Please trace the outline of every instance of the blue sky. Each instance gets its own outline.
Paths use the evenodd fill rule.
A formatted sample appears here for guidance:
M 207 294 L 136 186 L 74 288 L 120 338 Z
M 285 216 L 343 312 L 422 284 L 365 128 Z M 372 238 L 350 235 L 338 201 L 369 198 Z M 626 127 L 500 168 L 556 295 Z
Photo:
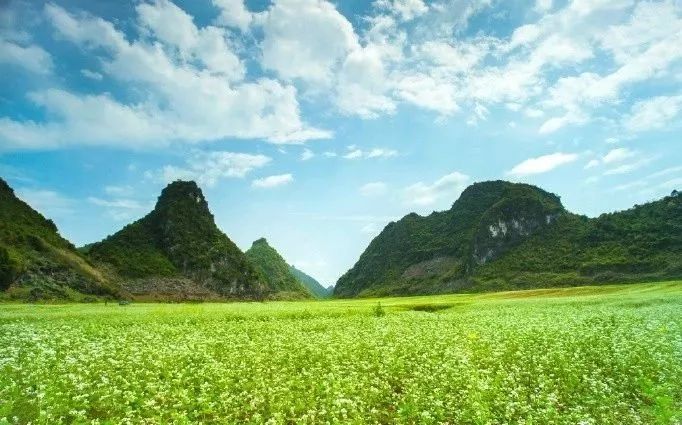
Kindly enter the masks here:
M 480 180 L 503 179 L 533 183 L 560 195 L 567 209 L 591 216 L 655 199 L 682 187 L 682 2 L 618 0 L 456 1 L 389 0 L 361 1 L 284 0 L 244 2 L 240 0 L 132 1 L 57 0 L 53 2 L 13 1 L 0 5 L 0 173 L 30 205 L 56 221 L 63 235 L 79 245 L 99 240 L 150 211 L 163 185 L 175 179 L 194 179 L 203 187 L 219 226 L 243 249 L 263 235 L 292 263 L 329 285 L 352 266 L 371 239 L 389 222 L 413 211 L 423 214 L 448 208 L 466 186 Z

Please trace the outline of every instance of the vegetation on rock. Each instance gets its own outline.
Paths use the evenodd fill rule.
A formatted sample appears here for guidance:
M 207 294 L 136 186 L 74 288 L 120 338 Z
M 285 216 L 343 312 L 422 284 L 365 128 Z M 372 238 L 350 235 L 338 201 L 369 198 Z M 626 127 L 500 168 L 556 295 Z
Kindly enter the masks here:
M 62 298 L 78 300 L 83 298 L 80 294 L 100 296 L 120 296 L 120 290 L 111 280 L 94 267 L 89 261 L 78 252 L 72 244 L 60 236 L 54 222 L 46 218 L 15 196 L 14 192 L 4 180 L 0 179 L 0 290 L 6 291 L 2 298 L 29 299 L 35 301 L 41 299 Z
M 99 263 L 109 266 L 125 279 L 173 279 L 185 277 L 197 283 L 199 292 L 209 289 L 223 296 L 242 298 L 262 298 L 278 290 L 266 285 L 262 277 L 234 243 L 218 229 L 201 190 L 191 181 L 175 181 L 167 186 L 162 192 L 153 211 L 104 240 L 88 247 L 88 255 Z M 131 282 L 130 287 L 147 287 L 146 291 L 154 292 L 154 285 L 141 285 L 137 282 Z
M 325 287 L 321 284 L 315 279 L 304 272 L 298 269 L 294 265 L 289 265 L 290 272 L 306 287 L 308 291 L 312 293 L 316 298 L 326 298 L 331 296 L 332 291 Z
M 607 282 L 621 282 L 682 277 L 682 197 L 675 193 L 658 201 L 592 219 L 567 212 L 557 196 L 531 185 L 496 181 L 475 183 L 466 189 L 449 210 L 423 217 L 413 213 L 388 225 L 370 244 L 353 268 L 340 278 L 335 288 L 335 295 L 343 297 L 389 294 L 397 295 L 557 286 Z
M 250 249 L 245 252 L 246 256 L 256 268 L 264 277 L 266 282 L 269 287 L 280 293 L 280 297 L 310 297 L 311 293 L 306 288 L 292 273 L 287 263 L 275 249 L 270 246 L 265 238 L 261 238 L 253 242 Z

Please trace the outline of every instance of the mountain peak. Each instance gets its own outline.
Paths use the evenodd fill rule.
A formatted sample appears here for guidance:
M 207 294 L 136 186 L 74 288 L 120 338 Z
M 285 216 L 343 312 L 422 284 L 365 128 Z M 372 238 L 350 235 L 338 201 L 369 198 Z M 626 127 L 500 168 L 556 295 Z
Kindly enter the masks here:
M 270 246 L 268 243 L 267 239 L 264 237 L 262 237 L 258 239 L 254 241 L 253 240 L 252 246 L 262 245 L 263 246 Z
M 548 207 L 563 209 L 561 202 L 560 197 L 533 185 L 522 183 L 517 183 L 501 180 L 493 180 L 474 183 L 467 187 L 453 205 L 453 208 L 464 205 L 479 205 L 486 208 L 504 198 L 510 199 L 524 197 L 532 197 Z
M 194 181 L 188 181 L 176 180 L 165 187 L 158 198 L 155 210 L 162 209 L 169 206 L 179 204 L 185 206 L 195 205 L 206 212 L 208 212 L 208 205 L 202 191 Z
M 278 253 L 276 249 L 269 245 L 266 239 L 263 237 L 253 242 L 249 250 L 245 253 L 247 257 L 251 262 L 260 272 L 265 279 L 268 285 L 276 289 L 281 292 L 288 293 L 288 296 L 301 297 L 306 297 L 311 296 L 302 284 L 292 273 L 289 266 L 282 256 Z

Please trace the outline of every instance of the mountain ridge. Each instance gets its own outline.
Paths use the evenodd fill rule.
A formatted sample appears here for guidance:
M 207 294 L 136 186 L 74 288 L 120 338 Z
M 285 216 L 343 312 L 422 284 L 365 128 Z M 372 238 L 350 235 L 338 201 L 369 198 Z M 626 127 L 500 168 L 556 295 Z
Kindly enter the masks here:
M 179 180 L 171 183 L 163 189 L 154 208 L 150 213 L 103 240 L 88 247 L 88 256 L 105 267 L 110 267 L 123 278 L 124 284 L 142 296 L 175 296 L 167 290 L 155 294 L 154 287 L 173 288 L 184 287 L 181 298 L 193 298 L 193 294 L 199 297 L 217 297 L 252 299 L 259 299 L 270 296 L 275 291 L 263 283 L 263 278 L 234 243 L 217 227 L 201 190 L 195 182 Z
M 372 240 L 355 265 L 340 278 L 335 287 L 334 297 L 422 294 L 474 290 L 490 290 L 573 284 L 587 284 L 631 279 L 682 276 L 682 270 L 677 272 L 677 253 L 682 252 L 682 242 L 679 237 L 671 239 L 668 245 L 646 251 L 646 255 L 659 259 L 660 266 L 628 271 L 624 264 L 642 262 L 637 241 L 645 233 L 658 235 L 659 240 L 664 240 L 682 224 L 682 216 L 679 195 L 667 197 L 650 207 L 650 219 L 643 217 L 620 220 L 633 214 L 626 211 L 604 215 L 593 219 L 571 213 L 564 208 L 558 196 L 532 185 L 498 180 L 476 183 L 466 188 L 450 209 L 423 216 L 412 213 L 388 225 Z M 633 220 L 640 227 L 646 223 L 646 230 L 630 232 L 631 241 L 617 237 L 617 230 L 633 228 Z M 605 244 L 597 244 L 600 223 L 607 223 L 612 234 L 601 234 Z M 518 263 L 511 263 L 507 258 L 516 258 Z M 614 258 L 620 257 L 620 269 Z M 616 224 L 608 224 L 608 220 L 616 220 Z M 535 252 L 542 251 L 545 258 Z M 574 261 L 559 260 L 566 257 Z

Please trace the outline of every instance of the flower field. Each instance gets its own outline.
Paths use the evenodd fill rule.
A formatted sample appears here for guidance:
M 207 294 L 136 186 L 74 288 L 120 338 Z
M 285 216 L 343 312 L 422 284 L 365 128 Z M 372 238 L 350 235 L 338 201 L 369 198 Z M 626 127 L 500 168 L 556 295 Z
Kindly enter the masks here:
M 672 283 L 525 291 L 494 294 L 438 296 L 382 299 L 218 304 L 0 305 L 0 424 L 119 423 L 339 423 L 568 424 L 682 424 L 682 282 Z

